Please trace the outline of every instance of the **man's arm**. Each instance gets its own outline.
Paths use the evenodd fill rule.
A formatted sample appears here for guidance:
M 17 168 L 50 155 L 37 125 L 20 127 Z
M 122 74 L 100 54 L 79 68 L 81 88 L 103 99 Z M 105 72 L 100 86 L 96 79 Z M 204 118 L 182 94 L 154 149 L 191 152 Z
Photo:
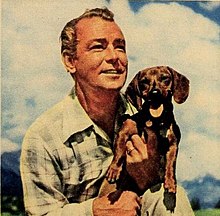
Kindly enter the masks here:
M 88 215 L 92 215 L 92 205 L 93 199 L 90 199 L 84 202 L 80 203 L 69 203 L 68 200 L 63 193 L 64 189 L 64 186 L 59 168 L 59 166 L 47 146 L 41 138 L 36 136 L 30 136 L 25 138 L 22 148 L 21 161 L 21 174 L 23 186 L 25 207 L 27 215 L 49 215 L 53 216 L 60 215 L 72 215 L 77 216 Z
M 134 192 L 128 191 L 116 191 L 100 198 L 96 198 L 93 202 L 93 215 L 96 216 L 104 216 L 121 215 L 119 216 L 139 215 L 141 207 L 141 199 Z M 115 198 L 113 197 L 117 197 L 116 201 L 111 201 Z
M 34 135 L 31 132 L 31 135 L 26 136 L 22 145 L 21 164 L 21 174 L 23 186 L 25 207 L 27 215 L 49 215 L 53 216 L 60 215 L 88 216 L 92 215 L 97 216 L 109 216 L 117 214 L 121 216 L 135 215 L 140 209 L 140 204 L 138 196 L 135 193 L 126 191 L 122 193 L 120 197 L 116 202 L 112 203 L 109 198 L 112 194 L 101 197 L 97 197 L 80 203 L 70 203 L 65 195 L 64 188 L 65 186 L 62 177 L 62 172 L 56 159 L 55 159 L 52 151 L 40 136 Z M 72 193 L 77 193 L 73 191 Z

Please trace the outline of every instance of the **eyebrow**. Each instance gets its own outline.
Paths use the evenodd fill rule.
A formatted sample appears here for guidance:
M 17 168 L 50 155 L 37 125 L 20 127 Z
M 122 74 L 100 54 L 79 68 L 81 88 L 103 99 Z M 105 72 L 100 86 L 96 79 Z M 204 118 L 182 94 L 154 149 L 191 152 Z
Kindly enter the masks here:
M 101 43 L 105 43 L 108 41 L 104 38 L 95 38 L 97 39 L 92 39 L 87 42 L 87 45 L 90 45 L 95 42 Z
M 90 45 L 94 42 L 103 43 L 107 43 L 107 40 L 104 38 L 95 38 L 97 39 L 93 39 L 89 40 L 87 44 Z M 116 38 L 113 42 L 113 45 L 120 44 L 126 45 L 125 44 L 125 40 L 120 38 Z
M 125 43 L 125 39 L 118 38 L 113 41 L 113 45 L 115 45 L 120 44 L 125 46 L 126 42 Z

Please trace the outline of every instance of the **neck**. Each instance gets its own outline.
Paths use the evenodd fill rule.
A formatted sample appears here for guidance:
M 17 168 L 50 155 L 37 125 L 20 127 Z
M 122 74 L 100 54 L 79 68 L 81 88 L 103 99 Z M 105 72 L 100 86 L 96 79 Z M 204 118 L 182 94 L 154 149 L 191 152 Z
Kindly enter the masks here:
M 119 91 L 113 91 L 102 89 L 97 89 L 99 88 L 94 89 L 84 88 L 82 89 L 80 85 L 76 83 L 76 92 L 78 99 L 80 103 L 91 119 L 107 133 L 110 138 L 113 138 L 114 126 L 115 118 L 116 114 L 119 95 Z

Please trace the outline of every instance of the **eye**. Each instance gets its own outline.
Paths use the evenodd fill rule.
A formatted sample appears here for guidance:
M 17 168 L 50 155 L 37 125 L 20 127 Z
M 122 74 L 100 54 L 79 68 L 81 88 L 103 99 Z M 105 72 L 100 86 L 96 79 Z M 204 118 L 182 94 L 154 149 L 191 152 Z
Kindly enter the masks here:
M 96 45 L 92 45 L 90 48 L 90 50 L 95 50 L 100 51 L 104 49 L 105 47 L 101 44 L 94 44 Z
M 141 92 L 144 91 L 148 91 L 150 87 L 150 80 L 149 80 L 146 78 L 145 78 L 139 81 L 139 88 Z
M 116 49 L 123 52 L 126 52 L 126 49 L 124 45 L 118 45 L 114 48 Z
M 148 78 L 143 78 L 145 79 L 140 80 L 140 84 L 143 85 L 149 85 L 150 84 L 150 80 L 146 79 Z
M 171 77 L 167 75 L 161 75 L 160 80 L 162 82 L 166 85 L 169 85 L 171 81 Z
M 124 39 L 120 38 L 116 38 L 113 42 L 114 49 L 115 49 L 122 52 L 126 52 L 126 44 Z

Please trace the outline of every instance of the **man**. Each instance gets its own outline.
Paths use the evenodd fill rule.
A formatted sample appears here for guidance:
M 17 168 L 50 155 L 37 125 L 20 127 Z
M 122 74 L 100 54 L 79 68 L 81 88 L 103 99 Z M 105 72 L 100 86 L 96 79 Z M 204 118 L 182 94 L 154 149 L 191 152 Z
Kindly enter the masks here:
M 61 50 L 63 63 L 67 71 L 72 75 L 75 85 L 72 91 L 66 98 L 44 114 L 31 126 L 26 135 L 22 146 L 21 167 L 21 173 L 23 185 L 26 213 L 32 215 L 93 215 L 97 216 L 124 215 L 138 215 L 143 204 L 142 215 L 164 215 L 168 214 L 162 206 L 162 189 L 154 194 L 149 191 L 145 194 L 142 202 L 135 192 L 124 191 L 117 202 L 111 203 L 108 196 L 98 197 L 99 190 L 113 155 L 112 150 L 114 138 L 120 127 L 120 116 L 126 113 L 134 113 L 134 108 L 127 103 L 120 91 L 126 81 L 128 64 L 124 37 L 119 27 L 114 21 L 112 12 L 105 8 L 103 9 L 96 8 L 85 12 L 84 14 L 66 24 L 61 34 Z M 128 172 L 136 168 L 141 169 L 142 162 L 147 159 L 146 146 L 138 135 L 134 135 L 126 145 L 128 149 L 134 149 L 127 157 Z M 177 212 L 184 210 L 186 216 L 193 212 L 184 193 L 179 197 L 184 207 L 177 207 Z M 136 180 L 138 185 L 138 177 Z

